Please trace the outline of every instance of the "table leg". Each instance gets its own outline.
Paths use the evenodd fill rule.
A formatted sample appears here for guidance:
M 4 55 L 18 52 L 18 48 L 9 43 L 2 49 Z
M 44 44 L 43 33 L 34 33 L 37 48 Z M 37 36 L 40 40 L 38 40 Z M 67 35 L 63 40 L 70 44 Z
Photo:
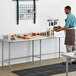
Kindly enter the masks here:
M 9 68 L 11 67 L 10 64 L 11 66 L 10 62 L 10 58 L 11 60 L 10 55 L 10 42 L 9 44 Z
M 60 36 L 59 38 L 59 59 L 60 57 Z
M 34 62 L 34 39 L 32 42 L 32 62 Z
M 68 57 L 66 57 L 66 76 L 68 76 Z
M 42 64 L 42 60 L 41 55 L 42 50 L 41 48 L 42 46 L 41 45 L 42 43 L 40 39 L 40 64 Z
M 4 65 L 4 52 L 3 41 L 2 42 L 2 68 Z

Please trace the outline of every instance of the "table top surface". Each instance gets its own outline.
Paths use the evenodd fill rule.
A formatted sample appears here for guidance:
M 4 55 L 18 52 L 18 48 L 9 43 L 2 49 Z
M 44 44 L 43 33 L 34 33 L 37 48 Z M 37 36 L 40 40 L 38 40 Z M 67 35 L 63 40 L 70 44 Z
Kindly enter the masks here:
M 41 38 L 31 39 L 26 39 L 16 38 L 16 40 L 4 39 L 0 39 L 0 41 L 13 42 L 11 43 L 15 42 L 18 42 L 23 41 L 21 42 L 27 41 L 40 40 L 48 39 L 53 38 L 60 38 L 65 36 L 57 36 L 51 35 L 53 36 L 45 36 Z
M 62 56 L 70 58 L 72 58 L 76 59 L 76 49 L 74 52 L 66 53 L 62 54 Z

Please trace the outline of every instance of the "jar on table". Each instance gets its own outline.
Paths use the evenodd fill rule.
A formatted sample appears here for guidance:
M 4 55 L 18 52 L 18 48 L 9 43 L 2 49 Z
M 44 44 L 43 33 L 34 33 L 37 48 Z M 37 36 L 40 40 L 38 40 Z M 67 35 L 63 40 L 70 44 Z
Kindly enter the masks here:
M 49 28 L 47 32 L 47 35 L 50 36 L 51 36 L 51 29 Z

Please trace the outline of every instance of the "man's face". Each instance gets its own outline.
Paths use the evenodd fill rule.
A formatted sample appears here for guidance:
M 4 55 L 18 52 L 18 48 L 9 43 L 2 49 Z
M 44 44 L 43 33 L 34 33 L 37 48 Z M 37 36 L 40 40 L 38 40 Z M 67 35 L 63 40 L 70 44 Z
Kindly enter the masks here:
M 71 11 L 65 8 L 64 10 L 66 14 L 69 14 Z

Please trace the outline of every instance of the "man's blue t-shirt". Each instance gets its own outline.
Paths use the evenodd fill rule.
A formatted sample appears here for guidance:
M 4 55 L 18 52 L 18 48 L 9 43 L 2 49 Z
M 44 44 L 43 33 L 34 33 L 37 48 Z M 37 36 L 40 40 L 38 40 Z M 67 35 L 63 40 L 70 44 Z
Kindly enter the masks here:
M 69 26 L 76 27 L 76 17 L 71 13 L 70 12 L 67 16 L 65 27 L 68 29 Z

